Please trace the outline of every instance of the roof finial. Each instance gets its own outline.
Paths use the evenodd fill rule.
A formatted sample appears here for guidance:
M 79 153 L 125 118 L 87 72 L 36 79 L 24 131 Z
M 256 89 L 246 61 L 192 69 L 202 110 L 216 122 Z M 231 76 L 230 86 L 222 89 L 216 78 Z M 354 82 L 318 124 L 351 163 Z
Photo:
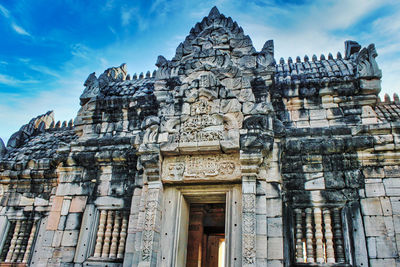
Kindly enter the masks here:
M 388 103 L 390 103 L 390 96 L 386 93 L 385 92 L 384 99 L 384 103 L 390 104 Z
M 393 96 L 393 100 L 397 105 L 399 102 L 399 97 L 397 93 L 394 93 Z
M 314 54 L 312 57 L 312 61 L 315 62 L 317 61 L 317 56 Z
M 215 5 L 211 10 L 208 16 L 211 19 L 215 19 L 219 17 L 220 15 L 220 13 L 217 7 Z

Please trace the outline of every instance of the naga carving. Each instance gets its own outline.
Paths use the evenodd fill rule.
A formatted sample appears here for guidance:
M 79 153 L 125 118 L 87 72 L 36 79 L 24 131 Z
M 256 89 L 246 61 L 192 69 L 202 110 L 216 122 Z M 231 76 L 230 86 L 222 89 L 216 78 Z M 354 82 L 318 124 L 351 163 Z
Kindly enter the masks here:
M 91 98 L 96 97 L 99 93 L 99 83 L 97 78 L 95 74 L 95 72 L 94 72 L 89 75 L 84 84 L 85 88 L 81 96 L 80 97 L 81 104 L 82 106 L 88 102 Z
M 357 66 L 357 74 L 359 78 L 380 78 L 382 77 L 382 73 L 380 69 L 378 67 L 377 63 L 375 59 L 378 55 L 374 44 L 370 44 L 367 48 L 363 48 L 359 53 L 356 60 Z
M 260 53 L 258 53 L 257 58 L 257 66 L 260 67 L 266 67 L 275 65 L 274 52 L 274 45 L 273 40 L 268 40 L 264 45 Z

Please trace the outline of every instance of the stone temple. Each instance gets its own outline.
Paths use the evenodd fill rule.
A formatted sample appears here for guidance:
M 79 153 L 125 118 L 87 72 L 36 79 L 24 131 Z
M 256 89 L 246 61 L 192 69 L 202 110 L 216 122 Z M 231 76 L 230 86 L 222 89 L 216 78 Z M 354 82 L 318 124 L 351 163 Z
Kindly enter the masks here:
M 184 41 L 177 47 L 175 56 L 170 61 L 159 55 L 154 73 L 129 76 L 125 65 L 108 69 L 98 77 L 93 72 L 87 79 L 80 100 L 81 107 L 73 122 L 55 123 L 52 111 L 36 117 L 10 137 L 7 146 L 0 142 L 0 266 L 157 266 L 196 267 L 245 266 L 400 266 L 400 105 L 398 97 L 379 99 L 381 72 L 375 60 L 377 53 L 373 44 L 363 48 L 355 41 L 346 41 L 343 55 L 275 60 L 273 40 L 267 41 L 261 51 L 256 51 L 251 40 L 231 18 L 223 15 L 214 7 L 208 16 L 194 26 Z

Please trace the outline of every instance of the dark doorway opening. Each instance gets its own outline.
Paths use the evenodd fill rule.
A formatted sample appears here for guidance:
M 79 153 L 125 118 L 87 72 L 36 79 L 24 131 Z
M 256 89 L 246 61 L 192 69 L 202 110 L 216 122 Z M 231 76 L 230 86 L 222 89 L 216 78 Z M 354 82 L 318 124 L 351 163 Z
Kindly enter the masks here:
M 194 203 L 190 205 L 188 238 L 186 267 L 221 267 L 225 265 L 225 203 L 199 204 Z

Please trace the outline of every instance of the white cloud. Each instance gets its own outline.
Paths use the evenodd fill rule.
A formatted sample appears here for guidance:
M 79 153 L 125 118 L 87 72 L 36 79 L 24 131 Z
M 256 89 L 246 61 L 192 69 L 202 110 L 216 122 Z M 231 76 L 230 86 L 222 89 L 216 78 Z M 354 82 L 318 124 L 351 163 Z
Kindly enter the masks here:
M 61 75 L 57 72 L 53 70 L 52 69 L 42 65 L 35 65 L 29 64 L 29 68 L 31 68 L 31 69 L 44 74 L 58 78 L 61 78 Z
M 85 45 L 80 43 L 76 43 L 76 44 L 71 45 L 71 54 L 76 57 L 78 58 L 87 60 L 90 59 L 90 56 L 88 55 L 92 54 L 93 51 L 88 47 Z
M 11 25 L 11 26 L 14 30 L 16 32 L 21 35 L 31 36 L 27 31 L 20 26 L 13 22 Z
M 9 18 L 10 17 L 10 13 L 4 6 L 0 5 L 0 12 L 5 18 Z
M 10 11 L 4 7 L 5 6 L 0 5 L 0 13 L 1 15 L 9 20 L 10 27 L 17 33 L 21 35 L 29 36 L 31 37 L 30 33 L 29 33 L 22 27 L 17 24 L 15 20 L 11 15 Z
M 129 9 L 123 8 L 121 11 L 121 23 L 123 26 L 127 26 L 131 21 L 133 16 L 136 11 L 137 10 L 133 8 Z
M 386 1 L 378 0 L 340 0 L 336 1 L 319 1 L 314 5 L 312 5 L 307 13 L 299 12 L 299 16 L 304 15 L 303 19 L 299 18 L 300 23 L 304 18 L 304 23 L 315 28 L 320 28 L 330 30 L 345 29 L 358 21 L 363 17 L 378 7 L 383 5 Z
M 125 27 L 131 24 L 131 23 L 135 23 L 138 27 L 140 31 L 142 31 L 146 30 L 149 26 L 149 21 L 142 16 L 140 11 L 139 8 L 134 7 L 128 8 L 124 6 L 124 7 L 121 8 L 121 25 Z
M 74 119 L 79 107 L 79 99 L 80 89 L 78 84 L 72 84 L 69 86 L 58 90 L 42 92 L 34 97 L 26 98 L 18 98 L 17 104 L 12 106 L 0 103 L 0 120 L 3 124 L 0 128 L 0 136 L 5 143 L 13 132 L 17 131 L 21 126 L 29 122 L 30 119 L 46 112 L 50 110 L 54 111 L 56 120 L 67 120 Z M 75 105 L 71 105 L 71 103 L 75 103 Z
M 0 84 L 2 84 L 15 87 L 16 86 L 21 86 L 27 84 L 32 84 L 40 82 L 36 80 L 20 80 L 8 75 L 0 74 Z

